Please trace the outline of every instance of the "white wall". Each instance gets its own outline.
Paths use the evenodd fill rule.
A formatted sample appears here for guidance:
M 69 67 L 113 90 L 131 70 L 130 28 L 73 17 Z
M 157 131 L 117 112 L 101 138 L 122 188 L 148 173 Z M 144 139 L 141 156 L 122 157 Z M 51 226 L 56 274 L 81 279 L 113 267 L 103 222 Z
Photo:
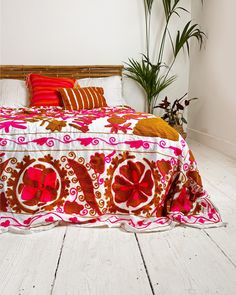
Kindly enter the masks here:
M 143 0 L 0 0 L 2 8 L 1 15 L 1 52 L 0 63 L 5 64 L 43 64 L 60 65 L 109 64 L 123 64 L 129 57 L 140 58 L 140 53 L 145 51 L 144 38 Z M 175 99 L 185 93 L 188 88 L 188 60 L 184 57 L 180 57 L 175 68 L 179 78 L 175 85 L 168 89 L 167 94 Z M 124 80 L 124 92 L 128 102 L 138 110 L 144 110 L 144 101 L 143 94 L 134 82 Z M 158 44 L 160 33 L 160 24 L 164 21 L 163 12 L 160 8 L 160 1 L 156 1 L 153 14 L 153 25 L 155 29 L 152 42 Z M 183 0 L 185 7 L 190 9 L 190 0 Z M 175 29 L 180 19 L 176 18 L 172 25 Z M 187 20 L 182 18 L 182 22 Z M 162 98 L 167 93 L 163 93 Z
M 121 64 L 130 57 L 139 58 L 139 53 L 145 51 L 144 36 L 143 0 L 0 0 L 0 64 L 49 64 L 53 65 L 112 64 Z M 236 19 L 234 15 L 236 4 L 236 0 L 206 0 L 203 10 L 200 4 L 200 0 L 192 0 L 192 16 L 196 21 L 201 23 L 208 36 L 205 49 L 200 52 L 196 46 L 191 58 L 190 85 L 190 96 L 201 98 L 191 106 L 189 114 L 189 132 L 192 137 L 232 155 L 236 149 L 236 103 L 234 86 L 236 62 L 235 54 L 236 50 L 236 41 L 232 30 L 236 27 Z M 188 87 L 189 68 L 186 56 L 182 56 L 177 61 L 173 74 L 178 73 L 178 80 L 166 92 L 161 95 L 160 99 L 167 95 L 173 99 L 181 96 L 187 91 Z M 135 82 L 124 80 L 124 91 L 129 104 L 139 110 L 144 110 L 144 101 L 143 94 Z M 160 28 L 164 20 L 162 11 L 160 7 L 160 1 L 156 0 L 153 13 L 153 29 L 152 42 L 158 46 L 161 33 Z M 172 28 L 181 27 L 188 17 L 179 20 L 177 16 L 172 24 Z M 183 0 L 182 2 L 186 8 L 190 10 L 191 0 Z
M 236 80 L 235 70 L 236 68 L 236 36 L 234 31 L 236 27 L 236 17 L 235 19 L 236 4 L 236 0 L 206 0 L 203 8 L 198 4 L 196 0 L 192 0 L 192 13 L 194 18 L 201 23 L 202 27 L 206 32 L 208 36 L 204 51 L 199 52 L 196 47 L 191 59 L 190 82 L 190 91 L 192 95 L 201 98 L 190 108 L 189 117 L 189 126 L 190 136 L 231 156 L 236 158 L 236 90 L 235 92 Z

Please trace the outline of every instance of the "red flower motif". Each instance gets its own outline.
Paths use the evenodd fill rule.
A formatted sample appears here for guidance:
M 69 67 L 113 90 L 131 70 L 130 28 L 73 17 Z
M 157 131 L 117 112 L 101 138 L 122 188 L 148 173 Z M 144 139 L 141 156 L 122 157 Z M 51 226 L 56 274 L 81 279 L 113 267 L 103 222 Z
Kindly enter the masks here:
M 119 170 L 120 174 L 115 177 L 115 181 L 112 186 L 115 193 L 115 201 L 118 203 L 126 203 L 127 207 L 131 206 L 132 207 L 136 207 L 143 203 L 147 202 L 149 197 L 152 195 L 152 190 L 154 183 L 152 178 L 150 169 L 145 171 L 145 166 L 140 162 L 136 162 L 128 161 L 127 165 L 123 165 Z
M 97 173 L 102 174 L 104 172 L 105 166 L 105 155 L 103 153 L 99 154 L 100 153 L 94 153 L 96 154 L 90 157 L 90 162 L 91 166 L 94 170 Z
M 57 196 L 58 184 L 57 176 L 54 170 L 50 168 L 46 168 L 42 165 L 36 165 L 36 166 L 28 168 L 23 177 L 23 183 L 20 187 L 21 194 L 21 198 L 24 202 L 24 204 L 31 206 L 37 205 L 39 202 L 46 203 L 55 200 Z
M 183 187 L 178 196 L 175 200 L 173 200 L 171 207 L 171 211 L 174 212 L 181 212 L 186 214 L 189 213 L 192 207 L 192 201 L 190 201 L 189 196 L 188 189 L 187 191 L 186 187 Z

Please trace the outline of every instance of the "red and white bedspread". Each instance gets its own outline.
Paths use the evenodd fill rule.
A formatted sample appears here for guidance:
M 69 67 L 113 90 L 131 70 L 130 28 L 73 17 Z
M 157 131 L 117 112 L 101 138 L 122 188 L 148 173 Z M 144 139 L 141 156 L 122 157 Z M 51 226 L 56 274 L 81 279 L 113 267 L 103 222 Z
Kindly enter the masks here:
M 24 108 L 18 109 L 0 108 L 0 232 L 11 231 L 21 232 L 46 229 L 55 225 L 68 223 L 84 226 L 120 226 L 129 231 L 145 231 L 166 229 L 180 224 L 199 227 L 221 225 L 221 217 L 204 190 L 194 157 L 183 138 L 159 118 L 149 114 L 136 112 L 128 107 L 109 107 L 98 109 L 78 111 L 67 111 L 57 107 L 41 108 Z

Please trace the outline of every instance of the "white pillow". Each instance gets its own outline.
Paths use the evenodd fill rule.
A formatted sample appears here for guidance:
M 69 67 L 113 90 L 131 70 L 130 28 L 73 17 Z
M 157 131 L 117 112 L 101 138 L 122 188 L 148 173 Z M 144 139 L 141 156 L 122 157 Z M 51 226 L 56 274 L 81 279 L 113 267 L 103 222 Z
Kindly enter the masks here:
M 114 106 L 125 105 L 127 104 L 122 95 L 122 83 L 121 76 L 110 76 L 112 77 L 96 78 L 90 78 L 78 79 L 75 83 L 81 87 L 102 87 L 104 90 L 104 94 L 108 106 Z
M 28 90 L 25 84 L 25 81 L 13 79 L 0 79 L 0 106 L 18 108 L 22 107 L 26 107 L 29 105 L 28 98 Z

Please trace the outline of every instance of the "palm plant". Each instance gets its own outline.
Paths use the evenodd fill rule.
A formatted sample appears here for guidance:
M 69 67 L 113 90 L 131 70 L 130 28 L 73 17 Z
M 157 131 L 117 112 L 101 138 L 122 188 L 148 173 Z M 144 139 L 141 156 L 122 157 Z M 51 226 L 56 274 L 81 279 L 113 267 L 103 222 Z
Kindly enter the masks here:
M 146 41 L 146 53 L 142 54 L 141 61 L 130 58 L 125 65 L 125 75 L 134 80 L 142 87 L 146 95 L 148 109 L 148 113 L 152 113 L 156 105 L 159 94 L 176 80 L 176 75 L 169 75 L 181 50 L 186 48 L 189 55 L 190 50 L 190 39 L 196 39 L 201 47 L 202 46 L 205 34 L 199 28 L 198 24 L 192 24 L 192 21 L 187 22 L 182 31 L 178 30 L 173 33 L 170 32 L 169 27 L 170 22 L 173 16 L 176 15 L 180 17 L 182 12 L 188 12 L 184 7 L 180 5 L 180 0 L 157 0 L 162 2 L 163 11 L 165 15 L 165 26 L 164 26 L 161 40 L 157 56 L 157 60 L 153 61 L 150 56 L 150 42 L 151 20 L 153 5 L 155 0 L 143 0 L 144 2 L 145 23 Z M 172 59 L 168 65 L 163 59 L 166 48 L 166 43 L 169 38 L 171 45 Z

